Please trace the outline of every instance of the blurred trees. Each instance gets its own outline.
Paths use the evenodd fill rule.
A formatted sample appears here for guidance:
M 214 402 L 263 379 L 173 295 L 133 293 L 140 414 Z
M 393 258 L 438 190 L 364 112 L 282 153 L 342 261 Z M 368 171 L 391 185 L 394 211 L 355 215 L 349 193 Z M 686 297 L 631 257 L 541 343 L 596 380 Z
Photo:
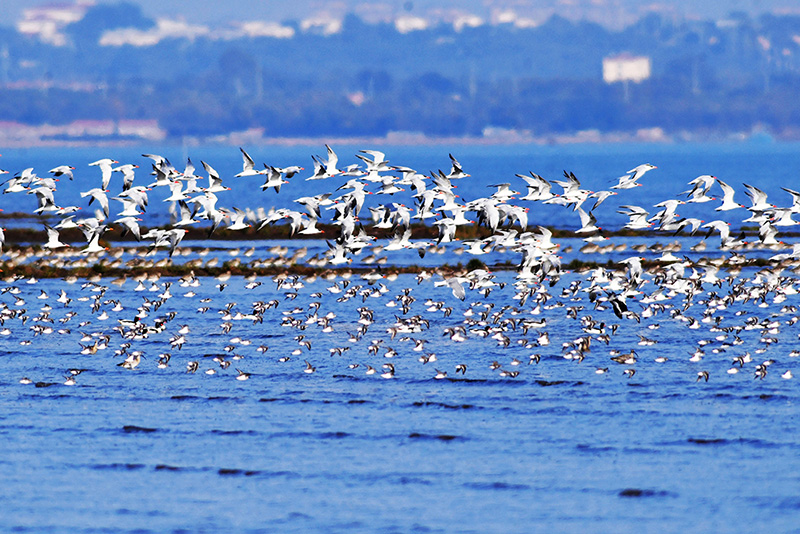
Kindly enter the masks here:
M 153 28 L 155 23 L 130 4 L 96 4 L 84 19 L 67 27 L 69 46 L 52 47 L 0 27 L 0 50 L 7 52 L 0 92 L 0 119 L 33 124 L 59 124 L 78 119 L 155 119 L 172 135 L 212 135 L 259 127 L 269 136 L 383 135 L 390 131 L 418 131 L 433 135 L 479 135 L 486 126 L 530 130 L 538 135 L 582 130 L 627 131 L 658 126 L 668 130 L 735 132 L 765 126 L 776 131 L 800 131 L 800 17 L 771 15 L 753 19 L 739 13 L 724 21 L 674 21 L 650 14 L 620 33 L 589 23 L 575 23 L 555 17 L 539 27 L 521 29 L 509 24 L 465 28 L 459 32 L 446 25 L 401 35 L 389 24 L 368 24 L 353 16 L 346 17 L 341 32 L 330 36 L 298 30 L 293 38 L 165 39 L 153 46 L 102 47 L 97 42 L 104 31 L 121 27 Z M 602 58 L 624 52 L 651 57 L 653 76 L 641 84 L 630 84 L 627 102 L 621 85 L 606 85 L 601 77 Z

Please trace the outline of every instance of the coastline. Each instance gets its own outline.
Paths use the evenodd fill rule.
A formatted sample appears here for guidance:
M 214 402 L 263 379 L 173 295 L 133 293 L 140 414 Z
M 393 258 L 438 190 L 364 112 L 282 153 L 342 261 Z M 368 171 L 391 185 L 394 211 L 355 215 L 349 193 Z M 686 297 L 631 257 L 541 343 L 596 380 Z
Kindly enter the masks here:
M 211 136 L 168 136 L 162 129 L 155 134 L 119 135 L 113 121 L 108 124 L 96 132 L 86 129 L 71 133 L 70 126 L 56 127 L 49 125 L 34 126 L 10 122 L 2 123 L 3 130 L 0 134 L 0 147 L 14 149 L 53 148 L 127 147 L 156 143 L 168 146 L 198 147 L 211 145 L 228 146 L 314 146 L 322 144 L 386 146 L 482 146 L 524 145 L 555 146 L 582 144 L 590 145 L 639 143 L 656 145 L 712 142 L 749 143 L 800 142 L 800 132 L 791 131 L 775 134 L 758 129 L 751 132 L 688 132 L 667 133 L 660 127 L 644 128 L 633 131 L 620 131 L 604 132 L 594 129 L 571 132 L 535 134 L 529 131 L 487 127 L 481 135 L 447 136 L 430 136 L 422 132 L 393 131 L 381 136 L 295 136 L 273 137 L 265 134 L 263 127 Z

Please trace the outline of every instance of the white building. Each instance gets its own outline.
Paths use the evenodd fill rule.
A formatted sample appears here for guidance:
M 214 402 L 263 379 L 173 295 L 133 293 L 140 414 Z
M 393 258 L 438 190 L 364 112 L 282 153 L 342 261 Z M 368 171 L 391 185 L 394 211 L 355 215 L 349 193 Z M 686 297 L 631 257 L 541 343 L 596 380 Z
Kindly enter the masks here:
M 620 55 L 608 57 L 603 59 L 603 78 L 606 83 L 625 82 L 631 81 L 638 83 L 651 77 L 651 61 L 649 57 L 643 56 L 633 56 L 629 54 L 620 54 Z

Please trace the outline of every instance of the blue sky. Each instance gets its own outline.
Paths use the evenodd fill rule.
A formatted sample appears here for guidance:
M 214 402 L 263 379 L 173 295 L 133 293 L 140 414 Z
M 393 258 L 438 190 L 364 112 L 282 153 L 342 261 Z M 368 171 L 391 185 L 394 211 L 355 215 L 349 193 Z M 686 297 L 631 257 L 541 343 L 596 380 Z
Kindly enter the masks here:
M 207 24 L 231 21 L 246 15 L 248 19 L 282 20 L 303 18 L 318 11 L 325 6 L 336 6 L 353 7 L 358 5 L 383 4 L 398 12 L 409 6 L 411 11 L 421 13 L 431 8 L 446 7 L 456 7 L 484 16 L 491 6 L 537 6 L 561 4 L 556 0 L 382 0 L 375 2 L 364 0 L 227 0 L 223 2 L 215 0 L 129 0 L 141 5 L 146 15 L 154 17 L 161 16 L 183 16 L 187 21 Z M 796 0 L 731 0 L 707 2 L 698 2 L 691 0 L 604 0 L 610 5 L 622 6 L 632 10 L 646 6 L 658 5 L 671 7 L 680 13 L 712 18 L 725 15 L 732 10 L 741 10 L 756 12 L 790 7 L 800 12 L 800 3 Z M 20 16 L 23 8 L 62 2 L 69 4 L 70 0 L 41 1 L 37 0 L 0 0 L 0 24 L 9 25 Z M 580 0 L 576 3 L 590 4 L 589 0 Z

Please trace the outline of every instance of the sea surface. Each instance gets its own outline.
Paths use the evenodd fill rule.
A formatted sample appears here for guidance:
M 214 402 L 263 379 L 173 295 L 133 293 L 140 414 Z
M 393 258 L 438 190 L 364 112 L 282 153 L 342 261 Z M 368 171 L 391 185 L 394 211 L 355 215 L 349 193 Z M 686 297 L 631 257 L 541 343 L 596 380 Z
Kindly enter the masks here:
M 521 300 L 513 270 L 493 272 L 490 288 L 467 288 L 463 303 L 432 269 L 438 264 L 468 261 L 456 242 L 420 260 L 414 252 L 388 253 L 388 265 L 423 263 L 432 275 L 365 279 L 362 275 L 277 279 L 155 277 L 147 281 L 16 279 L 8 272 L 0 287 L 0 531 L 25 532 L 800 532 L 800 415 L 797 276 L 787 269 L 778 281 L 747 265 L 718 284 L 704 282 L 694 297 L 655 291 L 666 282 L 646 273 L 642 293 L 627 304 L 640 318 L 619 317 L 588 292 L 588 272 L 567 272 Z M 335 147 L 345 165 L 359 148 L 382 148 L 391 162 L 423 170 L 449 170 L 449 150 L 472 176 L 459 182 L 459 193 L 468 200 L 492 193 L 489 184 L 519 181 L 513 174 L 533 171 L 553 180 L 569 169 L 594 190 L 606 188 L 628 170 L 645 161 L 657 165 L 635 190 L 625 191 L 596 210 L 599 222 L 614 227 L 625 223 L 615 212 L 620 204 L 652 205 L 688 189 L 687 182 L 700 174 L 715 174 L 739 190 L 747 183 L 761 187 L 777 205 L 792 205 L 782 186 L 795 189 L 800 165 L 800 145 L 739 143 L 719 145 L 657 145 L 457 147 Z M 209 161 L 228 182 L 242 168 L 237 147 L 140 147 L 130 148 L 3 150 L 0 166 L 14 173 L 32 165 L 41 176 L 60 163 L 77 166 L 75 183 L 59 186 L 55 197 L 86 207 L 78 191 L 96 182 L 100 173 L 86 164 L 104 156 L 145 165 L 141 152 L 161 152 L 177 166 L 185 155 Z M 308 247 L 308 255 L 325 253 L 326 242 L 221 242 L 190 242 L 176 261 L 270 258 L 275 247 Z M 289 183 L 278 195 L 259 191 L 257 178 L 244 178 L 219 204 L 244 208 L 290 207 L 294 198 L 333 187 L 320 183 Z M 690 259 L 728 257 L 713 236 L 705 253 L 688 251 L 702 236 L 611 239 L 628 247 L 598 258 L 580 253 L 581 240 L 563 240 L 564 257 L 616 262 L 634 254 L 629 247 L 677 240 Z M 274 165 L 310 165 L 310 154 L 324 154 L 325 147 L 246 147 L 255 159 Z M 574 228 L 578 217 L 564 208 L 535 206 L 530 223 Z M 607 344 L 596 334 L 582 361 L 570 357 L 577 339 L 586 335 L 584 317 L 589 315 L 610 336 Z M 714 202 L 684 212 L 739 223 L 744 213 L 714 214 Z M 127 340 L 120 333 L 138 313 L 152 332 Z M 0 196 L 0 206 L 7 212 L 27 209 L 25 194 Z M 153 222 L 168 221 L 156 195 L 147 211 Z M 610 351 L 636 352 L 635 363 L 616 364 Z M 119 366 L 136 350 L 143 356 L 133 370 Z M 466 327 L 466 341 L 454 341 L 446 328 Z M 516 254 L 494 252 L 491 261 L 520 261 Z M 753 249 L 746 257 L 767 257 L 775 252 Z M 662 253 L 655 247 L 642 254 L 653 259 Z M 170 343 L 185 330 L 183 345 Z M 749 355 L 741 367 L 732 360 Z

